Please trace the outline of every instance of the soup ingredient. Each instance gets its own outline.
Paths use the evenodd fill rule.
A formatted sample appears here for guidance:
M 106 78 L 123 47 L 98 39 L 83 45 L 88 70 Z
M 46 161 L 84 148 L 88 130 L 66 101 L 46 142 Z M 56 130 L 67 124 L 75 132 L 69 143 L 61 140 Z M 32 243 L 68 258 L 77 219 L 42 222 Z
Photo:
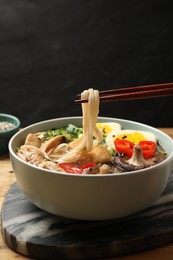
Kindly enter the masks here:
M 122 139 L 118 139 L 114 141 L 114 143 L 116 150 L 120 153 L 124 153 L 129 157 L 131 157 L 133 153 L 133 151 L 134 143 L 131 142 L 127 140 Z
M 94 163 L 92 162 L 88 162 L 90 163 L 87 163 L 82 166 L 81 166 L 77 163 L 59 163 L 59 167 L 63 168 L 67 173 L 73 173 L 82 174 L 84 170 L 89 169 L 91 172 L 91 168 L 98 166 Z
M 147 140 L 155 142 L 157 142 L 157 138 L 156 137 L 153 133 L 146 131 L 129 130 L 127 129 L 128 130 L 123 130 L 119 131 L 115 137 L 117 139 L 122 139 L 120 138 L 127 140 L 128 140 L 134 143 L 134 144 L 138 144 L 139 142 L 143 140 Z
M 137 170 L 142 169 L 141 167 L 137 166 L 127 162 L 128 161 L 124 158 L 126 157 L 116 156 L 113 161 L 113 162 L 115 169 L 118 168 L 118 172 L 128 172 Z
M 152 141 L 156 143 L 157 143 L 157 139 L 155 135 L 153 133 L 146 131 L 142 131 L 127 129 L 123 130 L 122 130 L 114 132 L 114 134 L 108 134 L 107 138 L 106 136 L 106 141 L 107 145 L 113 148 L 114 148 L 114 142 L 116 139 L 120 139 L 127 140 L 134 143 L 134 144 L 138 144 L 140 141 L 145 140 Z
M 131 158 L 127 162 L 132 165 L 137 166 L 141 168 L 144 168 L 149 166 L 149 162 L 148 164 L 147 160 L 144 159 L 143 154 L 142 147 L 139 145 L 134 145 L 133 154 Z
M 94 148 L 92 150 L 89 154 L 91 158 L 91 159 L 93 162 L 98 164 L 99 163 L 106 163 L 110 161 L 111 161 L 111 155 L 108 150 L 106 146 L 104 145 L 102 145 L 98 146 L 100 145 L 97 146 Z
M 156 147 L 156 143 L 151 141 L 145 140 L 144 141 L 140 141 L 139 144 L 139 145 L 142 149 L 143 156 L 146 158 L 151 156 L 154 155 Z
M 114 157 L 114 158 L 113 162 L 115 167 L 117 167 L 124 172 L 126 172 L 138 170 L 146 168 L 157 164 L 163 160 L 155 154 L 153 154 L 153 156 L 145 158 L 143 157 L 143 153 L 142 149 L 140 145 L 134 145 L 132 157 L 129 159 L 126 158 L 126 156 L 121 156 L 119 155 Z
M 112 122 L 108 122 L 102 123 L 98 122 L 96 125 L 101 132 L 102 132 L 104 136 L 108 136 L 106 135 L 110 134 L 114 135 L 116 132 L 121 130 L 121 125 L 118 123 Z
M 18 155 L 22 160 L 26 160 L 25 161 L 34 165 L 39 166 L 44 160 L 45 159 L 43 154 L 41 150 L 37 147 L 32 145 L 22 145 L 18 151 Z
M 82 127 L 76 139 L 70 138 L 67 129 L 69 127 L 65 127 L 60 130 L 56 129 L 50 131 L 64 132 L 66 136 L 60 135 L 52 135 L 49 139 L 45 139 L 45 132 L 50 132 L 48 131 L 28 134 L 23 145 L 16 151 L 19 157 L 29 163 L 39 167 L 59 172 L 63 172 L 79 174 L 105 174 L 120 173 L 142 169 L 157 164 L 166 158 L 166 154 L 163 148 L 157 143 L 151 141 L 145 140 L 140 141 L 137 145 L 130 141 L 125 139 L 117 139 L 113 142 L 115 143 L 114 148 L 109 149 L 109 146 L 104 142 L 100 142 L 93 137 L 93 147 L 91 151 L 87 151 L 86 149 L 80 150 L 74 150 L 74 148 L 78 146 L 83 138 L 82 133 L 81 135 Z M 66 156 L 66 161 L 60 161 L 63 156 Z M 67 159 L 69 155 L 70 160 Z M 73 156 L 73 162 L 71 160 Z
M 25 140 L 25 144 L 27 145 L 31 145 L 35 146 L 39 148 L 41 145 L 41 138 L 39 138 L 40 134 L 41 133 L 32 134 L 34 133 L 29 133 L 26 138 Z
M 104 164 L 99 168 L 99 172 L 102 174 L 109 174 L 110 172 L 110 166 L 108 164 Z
M 45 140 L 49 140 L 51 138 L 55 137 L 59 135 L 66 136 L 64 137 L 70 138 L 74 140 L 74 139 L 78 138 L 79 135 L 83 133 L 83 132 L 82 128 L 80 128 L 72 124 L 69 124 L 67 127 L 61 128 L 56 129 L 56 128 L 48 130 L 44 132 L 44 136 Z
M 74 173 L 81 174 L 82 172 L 82 171 L 79 167 L 77 163 L 60 163 L 57 165 L 66 171 L 64 172 L 70 173 Z
M 61 144 L 63 143 L 63 144 L 67 143 L 67 139 L 66 137 L 62 135 L 58 135 L 58 136 L 52 138 L 44 142 L 44 144 L 42 146 L 42 150 L 49 154 L 50 153 L 55 149 Z
M 12 123 L 7 121 L 0 121 L 0 131 L 5 131 L 15 128 L 15 124 Z
M 114 141 L 114 144 L 117 151 L 121 153 L 125 153 L 128 157 L 131 157 L 133 153 L 134 148 L 135 144 L 127 140 L 122 139 L 118 139 Z M 140 141 L 138 145 L 141 147 L 144 158 L 150 157 L 154 155 L 156 147 L 156 143 L 151 141 L 145 140 L 144 141 Z
M 61 171 L 63 170 L 59 168 L 57 164 L 54 162 L 50 161 L 46 161 L 44 160 L 43 162 L 39 164 L 39 168 L 40 166 L 41 168 L 55 171 L 60 171 L 61 170 Z

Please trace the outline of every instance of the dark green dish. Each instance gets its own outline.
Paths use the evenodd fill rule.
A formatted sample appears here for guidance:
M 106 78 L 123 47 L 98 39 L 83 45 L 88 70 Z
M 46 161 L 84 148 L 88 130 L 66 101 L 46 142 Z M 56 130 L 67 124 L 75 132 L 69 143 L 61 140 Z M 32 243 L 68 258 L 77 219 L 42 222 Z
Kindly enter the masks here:
M 4 122 L 12 123 L 14 126 L 12 128 L 6 129 L 4 130 L 0 129 L 0 155 L 2 155 L 8 153 L 8 143 L 11 137 L 19 130 L 20 126 L 20 120 L 16 117 L 12 115 L 8 114 L 0 113 L 0 121 L 1 123 Z

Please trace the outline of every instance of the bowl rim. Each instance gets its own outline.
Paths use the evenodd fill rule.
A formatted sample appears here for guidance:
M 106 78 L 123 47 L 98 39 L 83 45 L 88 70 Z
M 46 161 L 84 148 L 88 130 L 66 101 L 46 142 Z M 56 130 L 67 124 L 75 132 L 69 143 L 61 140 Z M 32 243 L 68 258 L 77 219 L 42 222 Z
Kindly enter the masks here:
M 10 153 L 10 157 L 12 156 L 16 158 L 19 161 L 27 166 L 32 168 L 35 170 L 43 171 L 43 172 L 51 174 L 55 174 L 59 175 L 59 174 L 71 177 L 84 178 L 94 177 L 95 178 L 104 178 L 112 176 L 124 176 L 129 175 L 144 174 L 149 170 L 153 170 L 160 167 L 161 166 L 163 166 L 172 160 L 173 163 L 173 139 L 168 135 L 159 129 L 149 125 L 142 123 L 136 121 L 119 118 L 118 118 L 99 116 L 98 119 L 115 120 L 122 121 L 126 123 L 130 123 L 135 124 L 142 127 L 146 127 L 149 129 L 153 130 L 158 133 L 163 135 L 172 145 L 172 150 L 168 157 L 164 160 L 158 164 L 155 165 L 151 167 L 133 171 L 120 173 L 100 174 L 82 174 L 59 172 L 52 170 L 45 169 L 31 164 L 23 160 L 19 157 L 17 155 L 13 149 L 12 144 L 15 138 L 20 134 L 35 126 L 41 125 L 42 124 L 51 122 L 55 121 L 68 120 L 68 119 L 73 120 L 78 119 L 82 120 L 82 116 L 70 116 L 68 117 L 64 117 L 54 118 L 37 122 L 29 125 L 25 127 L 18 132 L 13 135 L 10 140 L 8 144 L 8 148 Z
M 19 118 L 16 117 L 16 116 L 9 114 L 4 113 L 0 113 L 0 119 L 1 117 L 1 116 L 7 119 L 4 119 L 9 122 L 8 118 L 9 119 L 11 119 L 15 121 L 15 127 L 8 129 L 4 131 L 0 131 L 0 134 L 8 133 L 17 129 L 20 127 L 21 123 L 19 119 Z M 0 120 L 1 122 L 1 118 Z

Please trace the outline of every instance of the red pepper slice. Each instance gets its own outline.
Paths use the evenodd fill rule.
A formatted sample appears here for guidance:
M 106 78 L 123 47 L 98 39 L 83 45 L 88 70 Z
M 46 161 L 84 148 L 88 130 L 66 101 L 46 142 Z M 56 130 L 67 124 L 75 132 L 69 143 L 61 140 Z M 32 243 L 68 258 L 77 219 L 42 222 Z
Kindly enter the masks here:
M 67 173 L 71 173 L 82 174 L 82 173 L 84 169 L 96 166 L 96 164 L 92 162 L 87 163 L 85 164 L 81 167 L 76 163 L 61 163 L 57 164 L 60 165 L 58 166 L 64 169 Z
M 80 168 L 79 167 L 76 163 L 59 163 L 58 166 L 65 170 L 67 173 L 73 173 L 82 174 L 82 171 L 84 171 Z
M 142 141 L 140 141 L 139 144 L 142 149 L 144 159 L 145 158 L 150 157 L 154 155 L 156 147 L 156 143 L 152 141 L 144 140 Z
M 127 140 L 122 139 L 118 139 L 114 141 L 114 144 L 117 151 L 121 153 L 125 153 L 128 157 L 131 157 L 133 153 L 133 151 L 134 143 L 131 142 Z
M 90 163 L 86 163 L 86 164 L 82 166 L 82 170 L 86 169 L 87 168 L 95 167 L 97 165 L 93 162 L 88 162 Z

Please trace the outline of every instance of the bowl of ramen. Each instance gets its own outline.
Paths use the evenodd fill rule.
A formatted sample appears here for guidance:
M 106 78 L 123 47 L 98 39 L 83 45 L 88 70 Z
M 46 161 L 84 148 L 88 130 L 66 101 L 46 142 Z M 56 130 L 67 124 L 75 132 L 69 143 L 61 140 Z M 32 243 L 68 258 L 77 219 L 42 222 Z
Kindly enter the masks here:
M 154 203 L 161 195 L 167 183 L 173 164 L 173 140 L 167 135 L 161 131 L 153 127 L 141 123 L 123 119 L 103 117 L 98 117 L 98 99 L 96 98 L 89 103 L 82 105 L 83 116 L 58 118 L 40 122 L 29 126 L 23 129 L 12 137 L 9 143 L 9 149 L 12 165 L 18 185 L 29 200 L 38 207 L 46 211 L 59 216 L 75 219 L 86 220 L 105 220 L 119 218 L 134 214 L 145 209 Z M 91 113 L 91 109 L 96 112 Z

